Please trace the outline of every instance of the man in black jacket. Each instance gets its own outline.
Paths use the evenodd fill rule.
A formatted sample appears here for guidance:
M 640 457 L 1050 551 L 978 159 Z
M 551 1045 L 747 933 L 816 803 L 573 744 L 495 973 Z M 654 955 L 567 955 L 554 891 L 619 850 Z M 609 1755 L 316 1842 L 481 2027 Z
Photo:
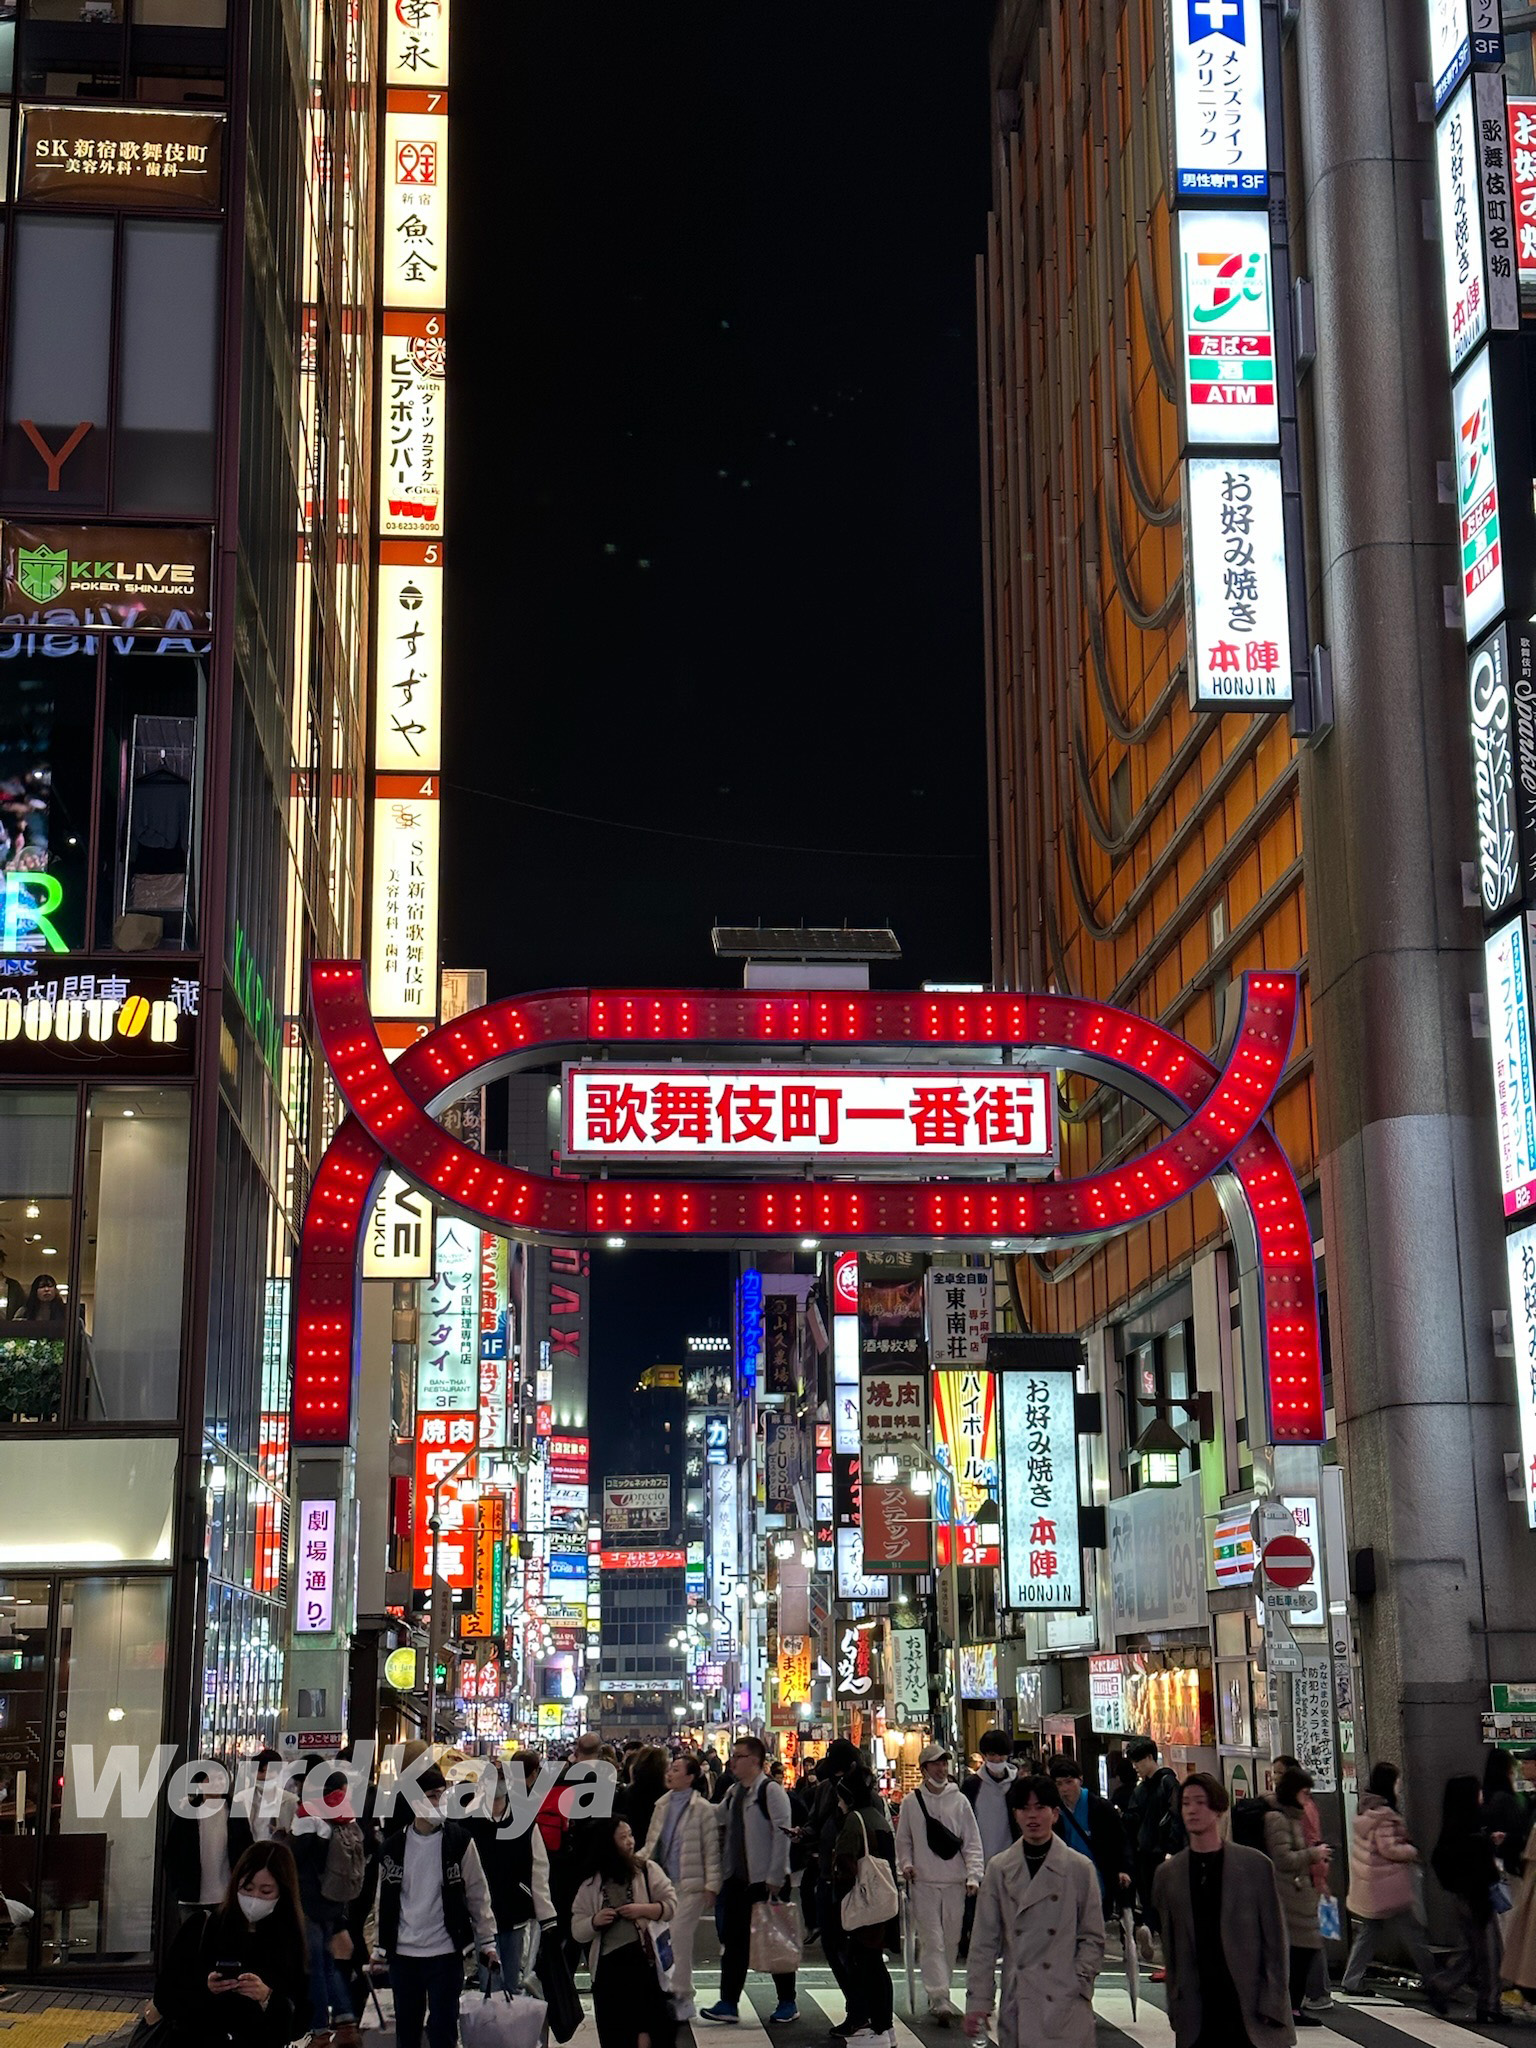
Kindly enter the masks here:
M 1105 1799 L 1085 1786 L 1080 1760 L 1061 1755 L 1053 1760 L 1049 1772 L 1062 1800 L 1055 1827 L 1070 1848 L 1089 1857 L 1096 1867 L 1106 1922 L 1118 1916 L 1123 1903 L 1128 1902 L 1132 1886 L 1122 1822 L 1117 1810 Z
M 1160 1929 L 1153 1895 L 1153 1882 L 1158 1866 L 1168 1857 L 1183 1849 L 1186 1840 L 1179 1812 L 1180 1783 L 1171 1768 L 1160 1765 L 1158 1745 L 1150 1737 L 1141 1737 L 1128 1743 L 1125 1750 L 1138 1778 L 1127 1812 L 1127 1831 L 1130 1836 L 1136 1892 L 1143 1919 L 1136 1938 L 1143 1960 L 1151 1960 L 1153 1938 Z

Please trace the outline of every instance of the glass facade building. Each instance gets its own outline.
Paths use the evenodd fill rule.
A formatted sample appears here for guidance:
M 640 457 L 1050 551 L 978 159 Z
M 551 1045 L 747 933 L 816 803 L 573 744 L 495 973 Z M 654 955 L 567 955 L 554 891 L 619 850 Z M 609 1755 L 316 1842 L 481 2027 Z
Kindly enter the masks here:
M 160 1819 L 92 1818 L 77 1751 L 122 1743 L 232 1759 L 279 1733 L 287 1630 L 288 1298 L 294 1243 L 312 1169 L 338 1114 L 317 1067 L 303 993 L 309 959 L 359 950 L 370 589 L 378 13 L 374 0 L 16 0 L 0 5 L 0 553 L 0 1893 L 34 1907 L 27 1926 L 0 1930 L 0 1976 L 144 1962 L 168 1905 L 158 1876 Z

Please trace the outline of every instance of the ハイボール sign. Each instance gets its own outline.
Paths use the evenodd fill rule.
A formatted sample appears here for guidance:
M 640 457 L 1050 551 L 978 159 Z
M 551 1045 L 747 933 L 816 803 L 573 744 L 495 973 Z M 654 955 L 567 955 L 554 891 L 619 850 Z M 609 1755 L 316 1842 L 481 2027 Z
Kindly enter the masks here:
M 3 532 L 3 564 L 0 568 L 0 605 L 11 624 L 19 620 L 96 625 L 121 633 L 173 633 L 203 635 L 212 631 L 212 530 L 197 528 L 33 524 L 6 521 Z

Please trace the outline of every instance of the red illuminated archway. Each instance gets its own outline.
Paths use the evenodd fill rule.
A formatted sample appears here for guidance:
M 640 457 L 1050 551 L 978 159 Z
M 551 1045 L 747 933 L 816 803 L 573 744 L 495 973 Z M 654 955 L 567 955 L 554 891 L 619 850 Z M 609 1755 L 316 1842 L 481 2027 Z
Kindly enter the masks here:
M 430 1033 L 390 1065 L 367 1005 L 363 968 L 353 961 L 314 967 L 310 989 L 321 1044 L 349 1113 L 320 1163 L 306 1212 L 295 1292 L 294 1442 L 343 1445 L 350 1440 L 357 1364 L 359 1262 L 362 1237 L 381 1173 L 391 1165 L 439 1206 L 479 1226 L 530 1240 L 567 1241 L 610 1236 L 739 1243 L 811 1236 L 842 1246 L 908 1241 L 1053 1243 L 1101 1236 L 1141 1222 L 1212 1179 L 1256 1272 L 1271 1442 L 1318 1443 L 1324 1435 L 1319 1318 L 1310 1228 L 1293 1172 L 1264 1118 L 1277 1093 L 1295 1030 L 1300 991 L 1294 974 L 1245 974 L 1234 1041 L 1222 1066 L 1140 1015 L 1077 999 L 1031 994 L 960 995 L 723 991 L 561 991 L 494 1002 Z M 1145 1155 L 1087 1176 L 1051 1182 L 557 1179 L 498 1164 L 465 1147 L 434 1122 L 431 1111 L 504 1074 L 594 1047 L 667 1052 L 735 1047 L 805 1052 L 918 1046 L 1003 1052 L 1020 1068 L 1070 1068 L 1104 1077 L 1178 1125 Z

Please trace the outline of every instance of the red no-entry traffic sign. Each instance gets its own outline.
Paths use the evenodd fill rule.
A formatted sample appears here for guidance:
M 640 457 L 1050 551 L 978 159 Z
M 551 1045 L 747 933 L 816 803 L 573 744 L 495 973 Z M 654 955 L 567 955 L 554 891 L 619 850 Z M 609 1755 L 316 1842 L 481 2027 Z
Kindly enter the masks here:
M 1282 1535 L 1271 1538 L 1262 1551 L 1262 1565 L 1266 1579 L 1277 1587 L 1291 1589 L 1303 1587 L 1312 1577 L 1316 1568 L 1312 1548 L 1299 1534 Z

